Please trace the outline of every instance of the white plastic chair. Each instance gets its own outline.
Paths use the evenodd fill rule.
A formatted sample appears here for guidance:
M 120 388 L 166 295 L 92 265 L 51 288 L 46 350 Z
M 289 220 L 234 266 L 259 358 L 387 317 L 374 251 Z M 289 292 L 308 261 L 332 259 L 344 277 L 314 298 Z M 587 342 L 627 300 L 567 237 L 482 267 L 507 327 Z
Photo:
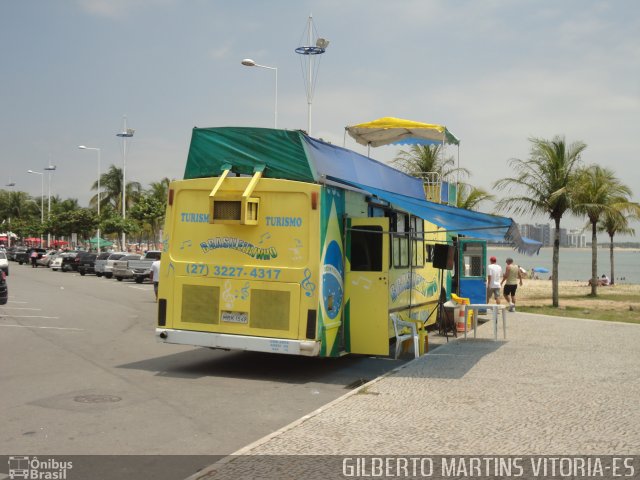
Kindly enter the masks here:
M 395 359 L 398 358 L 403 343 L 408 340 L 413 340 L 415 358 L 419 358 L 419 339 L 415 322 L 402 321 L 398 315 L 391 312 L 390 317 L 393 325 L 396 338 L 396 344 Z M 411 333 L 402 333 L 405 328 L 409 328 Z

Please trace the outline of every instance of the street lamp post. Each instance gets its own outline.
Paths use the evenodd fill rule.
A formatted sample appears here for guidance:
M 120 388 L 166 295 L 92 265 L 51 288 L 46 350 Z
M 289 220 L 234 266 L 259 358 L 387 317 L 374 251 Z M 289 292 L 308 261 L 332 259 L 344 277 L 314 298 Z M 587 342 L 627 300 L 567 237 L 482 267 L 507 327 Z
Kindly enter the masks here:
M 8 223 L 7 242 L 7 247 L 10 248 L 11 246 L 11 234 L 12 236 L 11 227 L 11 218 L 9 215 L 8 219 Z M 7 184 L 6 185 L 6 186 L 12 188 L 12 197 L 15 192 L 13 191 L 13 187 L 15 187 L 15 182 L 11 182 Z
M 41 176 L 41 225 L 43 225 L 44 221 L 44 173 L 31 170 L 28 170 L 28 173 L 32 174 L 36 174 Z M 43 241 L 43 237 L 41 233 L 40 238 L 40 245 L 42 245 Z
M 54 165 L 49 164 L 44 170 L 49 171 L 48 180 L 48 204 L 47 219 L 50 220 L 51 200 L 51 179 L 52 173 L 58 168 Z M 47 243 L 47 247 L 51 247 L 51 234 L 52 233 L 48 232 Z
M 101 173 L 101 152 L 100 148 L 93 147 L 89 147 L 82 145 L 78 147 L 80 149 L 97 151 L 98 155 L 98 172 L 97 189 L 98 193 L 97 208 L 98 219 L 97 240 L 97 253 L 100 254 L 100 241 L 101 237 L 100 220 L 100 215 L 101 193 L 100 181 Z
M 123 118 L 123 124 L 124 124 L 122 132 L 115 134 L 123 139 L 123 164 L 122 187 L 122 217 L 124 221 L 126 217 L 126 139 L 132 137 L 133 137 L 135 130 L 126 127 L 126 115 Z M 126 251 L 126 234 L 123 229 L 122 236 L 122 243 L 123 251 Z
M 274 128 L 277 128 L 278 94 L 278 71 L 277 67 L 273 67 L 264 65 L 257 64 L 254 60 L 250 59 L 243 59 L 241 62 L 243 66 L 266 68 L 264 69 L 275 70 L 275 101 L 274 124 Z

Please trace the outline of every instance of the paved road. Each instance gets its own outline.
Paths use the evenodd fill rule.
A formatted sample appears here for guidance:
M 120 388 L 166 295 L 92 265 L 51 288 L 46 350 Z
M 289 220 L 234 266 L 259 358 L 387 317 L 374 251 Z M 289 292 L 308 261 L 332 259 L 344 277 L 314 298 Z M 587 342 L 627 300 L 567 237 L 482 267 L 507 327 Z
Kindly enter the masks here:
M 208 349 L 160 344 L 154 340 L 155 313 L 152 286 L 32 268 L 11 263 L 9 281 L 9 304 L 0 308 L 0 416 L 0 454 L 174 454 L 219 455 L 228 454 L 312 411 L 347 392 L 350 384 L 360 379 L 372 379 L 403 363 L 395 360 L 358 357 L 319 359 L 252 353 L 215 351 Z

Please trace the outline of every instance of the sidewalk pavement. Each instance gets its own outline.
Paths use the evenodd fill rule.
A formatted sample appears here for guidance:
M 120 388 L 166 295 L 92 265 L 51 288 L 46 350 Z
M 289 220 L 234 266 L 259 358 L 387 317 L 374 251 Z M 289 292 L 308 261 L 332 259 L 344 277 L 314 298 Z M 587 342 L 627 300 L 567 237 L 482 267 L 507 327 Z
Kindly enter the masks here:
M 508 313 L 506 341 L 499 329 L 499 341 L 494 341 L 491 321 L 479 326 L 477 339 L 459 337 L 439 346 L 427 354 L 347 394 L 291 424 L 238 451 L 234 455 L 612 455 L 640 455 L 640 325 L 516 313 Z M 218 478 L 221 471 L 233 476 L 233 456 L 194 475 L 190 479 Z

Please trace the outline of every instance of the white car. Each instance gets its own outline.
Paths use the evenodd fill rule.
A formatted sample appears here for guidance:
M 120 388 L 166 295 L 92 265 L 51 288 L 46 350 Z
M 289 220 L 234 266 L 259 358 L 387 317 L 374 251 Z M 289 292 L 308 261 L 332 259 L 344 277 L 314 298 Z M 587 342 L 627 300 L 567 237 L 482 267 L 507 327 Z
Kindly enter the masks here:
M 50 269 L 56 271 L 61 270 L 63 257 L 62 258 L 61 254 L 55 254 L 49 264 Z
M 9 266 L 7 256 L 5 251 L 1 251 L 0 254 L 0 270 L 4 271 L 5 275 L 9 275 Z

